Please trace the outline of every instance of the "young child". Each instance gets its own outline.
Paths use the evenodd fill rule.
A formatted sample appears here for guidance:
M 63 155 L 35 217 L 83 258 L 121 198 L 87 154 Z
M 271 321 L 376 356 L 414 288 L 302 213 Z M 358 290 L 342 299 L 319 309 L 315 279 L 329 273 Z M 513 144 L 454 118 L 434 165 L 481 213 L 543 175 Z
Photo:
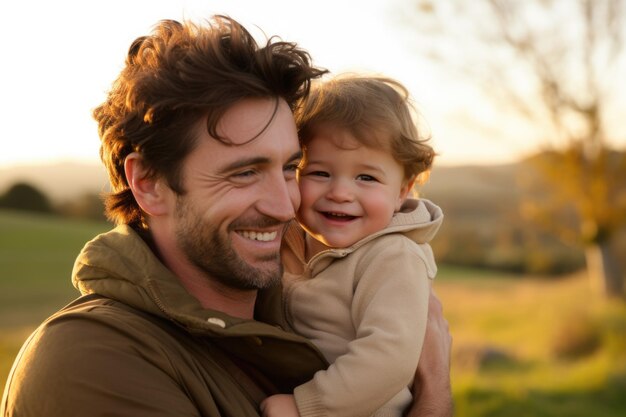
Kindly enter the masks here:
M 289 322 L 295 331 L 311 339 L 331 363 L 327 370 L 318 372 L 312 380 L 296 388 L 293 395 L 270 396 L 262 405 L 263 416 L 401 416 L 412 399 L 408 386 L 413 378 L 421 350 L 426 324 L 430 280 L 435 276 L 436 267 L 429 243 L 444 219 L 441 210 L 429 201 L 409 198 L 415 182 L 431 168 L 434 152 L 419 135 L 411 114 L 407 90 L 396 81 L 385 78 L 349 76 L 336 78 L 316 86 L 295 114 L 305 158 L 298 177 L 302 200 L 296 219 L 286 234 L 283 247 L 285 311 Z

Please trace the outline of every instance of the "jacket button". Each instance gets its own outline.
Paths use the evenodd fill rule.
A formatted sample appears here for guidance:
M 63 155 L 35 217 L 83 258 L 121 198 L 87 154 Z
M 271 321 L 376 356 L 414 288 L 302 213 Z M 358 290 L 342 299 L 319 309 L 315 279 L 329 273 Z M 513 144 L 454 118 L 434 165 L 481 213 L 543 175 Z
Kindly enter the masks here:
M 207 319 L 207 323 L 215 325 L 219 327 L 224 328 L 226 327 L 226 325 L 225 321 L 219 318 L 213 317 L 211 317 Z

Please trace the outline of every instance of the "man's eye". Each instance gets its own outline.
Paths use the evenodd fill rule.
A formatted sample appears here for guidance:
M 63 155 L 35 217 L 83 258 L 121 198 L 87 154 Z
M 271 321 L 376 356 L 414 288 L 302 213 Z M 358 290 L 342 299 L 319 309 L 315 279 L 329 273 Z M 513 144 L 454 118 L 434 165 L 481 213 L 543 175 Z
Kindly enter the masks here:
M 284 175 L 287 180 L 295 179 L 297 177 L 297 173 L 299 164 L 297 163 L 288 163 L 290 164 L 285 165 L 283 169 L 283 171 Z
M 287 171 L 294 172 L 298 170 L 299 164 L 297 163 L 293 163 L 285 166 L 284 170 Z
M 240 178 L 247 178 L 252 176 L 255 175 L 256 172 L 253 170 L 247 170 L 239 172 L 238 172 L 233 175 L 233 177 Z
M 369 182 L 374 182 L 378 180 L 374 177 L 370 175 L 365 174 L 361 174 L 356 177 L 357 179 L 357 180 Z

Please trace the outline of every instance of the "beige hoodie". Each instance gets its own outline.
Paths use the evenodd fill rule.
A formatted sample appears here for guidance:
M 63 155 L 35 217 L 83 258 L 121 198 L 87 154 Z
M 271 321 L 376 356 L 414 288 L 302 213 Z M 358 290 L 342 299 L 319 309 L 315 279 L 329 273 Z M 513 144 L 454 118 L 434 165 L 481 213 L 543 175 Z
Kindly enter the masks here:
M 441 209 L 427 200 L 408 200 L 386 229 L 365 238 L 348 248 L 325 250 L 305 262 L 304 232 L 294 221 L 287 233 L 283 253 L 283 259 L 287 269 L 284 275 L 284 294 L 286 317 L 295 331 L 307 337 L 317 345 L 331 364 L 327 370 L 317 372 L 312 380 L 296 388 L 295 397 L 301 417 L 320 416 L 401 416 L 411 401 L 411 395 L 407 387 L 411 382 L 417 365 L 425 331 L 430 283 L 437 270 L 432 251 L 428 243 L 436 233 L 444 219 Z

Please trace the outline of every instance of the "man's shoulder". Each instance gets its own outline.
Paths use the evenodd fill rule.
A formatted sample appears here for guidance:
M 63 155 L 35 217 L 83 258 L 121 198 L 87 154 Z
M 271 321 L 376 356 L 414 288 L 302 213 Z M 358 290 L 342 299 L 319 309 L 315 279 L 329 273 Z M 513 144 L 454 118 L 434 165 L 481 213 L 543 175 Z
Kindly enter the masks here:
M 145 339 L 148 335 L 146 323 L 155 323 L 156 319 L 150 319 L 148 314 L 134 309 L 120 302 L 104 297 L 96 295 L 87 295 L 77 299 L 52 315 L 41 324 L 31 335 L 22 349 L 22 355 L 35 352 L 38 358 L 66 356 L 66 352 L 89 352 L 90 348 L 97 350 L 103 349 L 97 345 L 105 339 L 107 347 L 117 339 L 119 343 L 116 349 L 127 345 L 130 339 L 140 340 Z
M 122 327 L 132 326 L 139 323 L 143 326 L 147 322 L 157 322 L 163 320 L 153 315 L 130 306 L 122 302 L 96 294 L 89 294 L 76 299 L 52 315 L 42 323 L 38 330 L 47 330 L 54 327 L 63 327 L 84 326 L 92 327 L 104 325 L 111 327 L 124 326 Z
M 142 404 L 145 409 L 159 401 L 150 390 L 163 391 L 168 403 L 191 410 L 193 405 L 174 384 L 182 384 L 191 378 L 194 357 L 190 354 L 185 355 L 185 345 L 177 334 L 171 333 L 156 320 L 117 301 L 94 295 L 79 298 L 53 315 L 39 326 L 25 343 L 17 357 L 6 386 L 5 405 L 8 416 L 10 410 L 22 410 L 24 415 L 76 415 L 94 410 L 123 409 Z
M 111 363 L 112 359 L 127 354 L 126 357 L 130 362 L 137 352 L 141 352 L 145 359 L 152 350 L 166 351 L 168 344 L 175 348 L 179 343 L 179 335 L 168 334 L 167 324 L 161 323 L 162 319 L 152 317 L 147 313 L 141 312 L 115 300 L 95 295 L 90 295 L 79 298 L 46 319 L 30 336 L 24 344 L 16 360 L 16 372 L 27 370 L 26 374 L 30 377 L 34 374 L 42 374 L 51 377 L 57 374 L 66 375 L 70 372 L 75 375 L 95 371 L 96 363 L 105 366 L 113 365 L 117 368 L 119 364 Z

